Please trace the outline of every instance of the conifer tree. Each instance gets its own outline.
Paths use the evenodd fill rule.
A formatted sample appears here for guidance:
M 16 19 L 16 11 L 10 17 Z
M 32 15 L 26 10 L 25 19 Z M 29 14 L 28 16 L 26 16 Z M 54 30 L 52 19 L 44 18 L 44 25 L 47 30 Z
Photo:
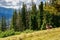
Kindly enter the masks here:
M 53 25 L 52 18 L 53 18 L 52 15 L 53 14 L 51 14 L 47 11 L 45 11 L 44 14 L 43 19 L 44 17 L 42 27 L 41 29 L 46 29 L 46 24 L 48 24 L 52 26 Z
M 7 30 L 6 23 L 6 19 L 3 15 L 2 17 L 1 26 L 1 31 L 3 31 Z
M 20 10 L 19 10 L 17 18 L 17 31 L 23 31 L 24 29 L 23 25 L 22 24 L 22 19 Z
M 29 28 L 31 31 L 32 25 L 31 27 L 32 22 L 31 22 L 32 10 L 29 10 Z
M 13 26 L 9 28 L 14 29 L 14 31 L 17 31 L 17 23 L 16 25 L 17 21 L 17 12 L 18 11 L 14 10 L 12 21 L 12 25 L 10 26 Z
M 26 29 L 29 29 L 29 11 L 27 11 L 26 14 Z
M 37 30 L 38 28 L 37 16 L 37 12 L 36 3 L 35 5 L 32 1 L 32 10 L 31 21 L 31 25 L 33 30 Z
M 22 13 L 22 20 L 24 28 L 24 29 L 28 28 L 26 26 L 26 6 L 23 2 Z
M 43 3 L 42 1 L 40 5 L 39 5 L 40 17 L 40 30 L 41 28 L 41 27 L 43 23 L 43 11 L 44 13 L 43 8 Z
M 0 32 L 1 30 L 1 18 L 0 20 Z

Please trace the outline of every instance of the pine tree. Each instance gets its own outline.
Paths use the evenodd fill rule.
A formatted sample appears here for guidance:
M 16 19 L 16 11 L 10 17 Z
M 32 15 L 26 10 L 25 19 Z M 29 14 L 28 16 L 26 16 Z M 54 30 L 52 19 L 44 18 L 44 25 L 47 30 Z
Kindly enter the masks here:
M 14 11 L 12 21 L 12 23 L 10 29 L 14 29 L 14 31 L 17 31 L 17 23 L 16 25 L 17 21 L 17 13 L 15 9 Z
M 30 31 L 32 27 L 31 24 L 31 10 L 29 10 L 29 27 Z
M 56 0 L 51 0 L 52 3 L 50 3 L 54 6 L 56 2 Z
M 24 28 L 24 29 L 28 28 L 26 26 L 26 6 L 23 2 L 22 13 L 22 20 Z
M 6 23 L 6 19 L 3 15 L 2 17 L 1 26 L 1 31 L 6 31 L 7 30 Z
M 1 30 L 1 18 L 0 20 L 0 32 Z
M 22 24 L 22 19 L 20 10 L 19 10 L 17 18 L 17 31 L 23 31 L 24 29 L 23 25 Z
M 26 12 L 26 26 L 27 28 L 25 29 L 29 29 L 29 12 L 30 11 Z
M 40 30 L 40 12 L 38 8 L 37 13 L 37 18 L 38 26 L 38 30 Z
M 43 3 L 42 1 L 40 5 L 39 5 L 40 17 L 40 29 L 41 29 L 43 22 L 43 11 L 44 13 L 43 8 Z
M 44 19 L 43 20 L 42 29 L 46 29 L 46 25 L 48 24 L 52 26 L 53 25 L 52 18 L 53 20 L 52 14 L 51 14 L 47 11 L 43 12 L 45 13 L 43 17 Z
M 37 30 L 38 29 L 38 25 L 37 18 L 37 12 L 36 3 L 35 5 L 32 1 L 32 7 L 31 18 L 31 24 L 32 28 L 30 29 Z

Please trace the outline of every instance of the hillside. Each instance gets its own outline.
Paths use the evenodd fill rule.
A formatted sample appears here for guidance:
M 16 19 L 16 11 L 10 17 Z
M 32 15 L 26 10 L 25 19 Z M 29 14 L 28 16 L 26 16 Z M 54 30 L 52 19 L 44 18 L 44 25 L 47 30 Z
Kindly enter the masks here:
M 40 31 L 36 31 L 32 33 L 26 33 L 28 34 L 25 33 L 20 34 L 22 35 L 17 35 L 4 38 L 0 38 L 0 40 L 60 40 L 60 28 L 53 28 L 55 29 L 44 30 Z

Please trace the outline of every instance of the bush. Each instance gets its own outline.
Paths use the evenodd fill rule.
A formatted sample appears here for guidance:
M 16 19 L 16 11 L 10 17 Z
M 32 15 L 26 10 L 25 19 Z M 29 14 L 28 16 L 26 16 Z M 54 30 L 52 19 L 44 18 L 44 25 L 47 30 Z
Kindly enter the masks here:
M 4 32 L 1 32 L 0 34 L 0 38 L 3 37 L 5 37 L 10 36 L 15 34 L 14 30 L 8 30 Z
M 4 37 L 3 36 L 3 32 L 0 31 L 0 38 Z
M 14 32 L 14 30 L 8 30 L 4 32 L 0 31 L 0 38 L 6 37 L 14 35 L 18 35 L 22 33 L 30 33 L 34 31 L 32 30 L 26 29 L 28 30 L 26 30 L 22 32 Z
M 17 35 L 21 34 L 21 32 L 15 32 L 15 35 Z
M 30 30 L 28 29 L 23 32 L 25 33 L 30 33 L 34 31 L 32 30 Z

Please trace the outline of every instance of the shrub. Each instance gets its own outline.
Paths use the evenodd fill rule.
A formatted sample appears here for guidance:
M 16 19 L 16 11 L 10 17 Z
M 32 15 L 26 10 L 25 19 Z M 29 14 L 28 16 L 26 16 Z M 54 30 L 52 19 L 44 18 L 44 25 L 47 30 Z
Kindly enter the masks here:
M 28 29 L 23 32 L 25 33 L 30 33 L 34 31 L 32 30 L 30 30 Z
M 5 37 L 10 36 L 15 34 L 14 30 L 8 30 L 4 32 L 2 32 L 0 33 L 0 37 Z
M 2 34 L 4 33 L 0 31 L 0 37 L 1 39 L 4 35 Z
M 15 32 L 15 35 L 17 35 L 21 34 L 21 32 Z

